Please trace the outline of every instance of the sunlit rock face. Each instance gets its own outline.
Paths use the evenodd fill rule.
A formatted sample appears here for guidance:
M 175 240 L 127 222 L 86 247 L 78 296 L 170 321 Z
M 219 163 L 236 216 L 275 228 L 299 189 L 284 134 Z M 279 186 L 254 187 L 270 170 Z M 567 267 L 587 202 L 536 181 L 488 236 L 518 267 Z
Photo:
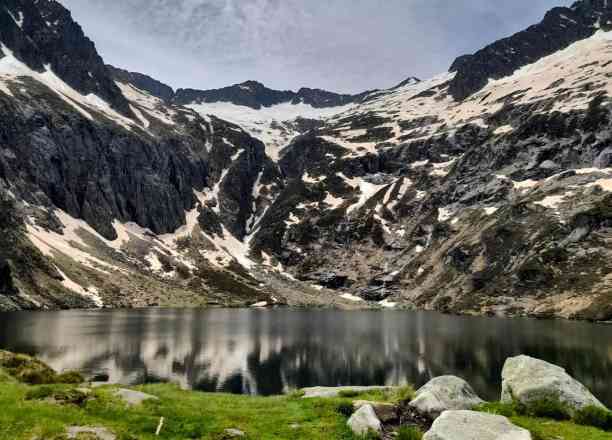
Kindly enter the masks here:
M 610 329 L 576 322 L 522 320 L 518 321 L 483 318 L 461 318 L 430 313 L 313 311 L 273 310 L 229 310 L 217 309 L 205 311 L 152 309 L 127 311 L 69 312 L 7 315 L 0 324 L 0 347 L 34 353 L 58 370 L 79 369 L 87 376 L 106 374 L 111 382 L 131 384 L 153 381 L 169 381 L 179 383 L 182 387 L 240 393 L 275 394 L 302 387 L 312 386 L 424 384 L 434 377 L 452 374 L 467 380 L 481 397 L 489 400 L 499 398 L 502 367 L 507 358 L 523 352 L 564 367 L 605 403 L 612 400 L 606 380 L 612 370 L 612 355 L 604 341 Z M 591 343 L 597 335 L 602 344 Z

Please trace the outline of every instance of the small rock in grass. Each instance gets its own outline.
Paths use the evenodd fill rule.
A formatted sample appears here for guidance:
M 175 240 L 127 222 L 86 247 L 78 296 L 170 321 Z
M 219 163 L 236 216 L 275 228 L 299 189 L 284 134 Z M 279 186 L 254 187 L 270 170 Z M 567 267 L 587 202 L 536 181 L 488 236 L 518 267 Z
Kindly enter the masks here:
M 105 428 L 95 427 L 84 427 L 74 426 L 68 428 L 67 433 L 67 437 L 70 439 L 76 439 L 82 434 L 89 434 L 94 436 L 99 440 L 116 440 L 116 436 L 109 431 Z
M 360 408 L 365 405 L 371 405 L 380 421 L 384 423 L 388 423 L 398 419 L 398 408 L 394 405 L 390 403 L 380 402 L 375 402 L 362 400 L 358 400 L 353 402 L 353 406 L 356 410 Z
M 224 430 L 224 438 L 228 439 L 235 438 L 245 437 L 246 435 L 245 433 L 237 429 L 229 428 L 231 429 L 228 429 Z
M 141 404 L 145 401 L 150 400 L 159 400 L 158 397 L 137 391 L 121 388 L 123 389 L 118 389 L 114 394 L 119 397 L 126 403 L 131 406 L 136 406 Z
M 511 423 L 506 417 L 471 411 L 460 410 L 458 411 L 445 411 L 435 420 L 430 430 L 424 435 L 423 440 L 532 440 L 530 432 Z
M 372 406 L 367 403 L 357 410 L 349 419 L 347 423 L 355 435 L 362 436 L 366 435 L 371 432 L 381 435 L 382 431 L 382 425 L 375 412 Z
M 303 398 L 324 398 L 337 397 L 342 393 L 348 393 L 353 392 L 356 394 L 374 391 L 385 391 L 392 390 L 397 387 L 379 386 L 341 386 L 339 387 L 315 387 L 303 388 Z

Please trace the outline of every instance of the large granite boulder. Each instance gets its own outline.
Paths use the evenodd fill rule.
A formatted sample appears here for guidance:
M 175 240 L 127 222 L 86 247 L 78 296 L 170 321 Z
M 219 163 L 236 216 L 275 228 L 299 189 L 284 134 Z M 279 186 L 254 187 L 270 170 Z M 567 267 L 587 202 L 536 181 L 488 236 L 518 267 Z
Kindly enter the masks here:
M 463 379 L 453 376 L 442 376 L 433 379 L 416 391 L 416 397 L 411 401 L 409 405 L 417 410 L 422 414 L 426 415 L 432 419 L 436 419 L 443 411 L 450 410 L 469 410 L 484 402 L 474 391 L 470 385 Z
M 461 410 L 459 411 L 445 411 L 436 419 L 431 428 L 424 436 L 422 440 L 532 440 L 531 434 L 526 430 L 513 425 L 506 417 L 470 411 Z
M 382 425 L 376 414 L 375 410 L 371 405 L 367 404 L 360 407 L 349 419 L 347 423 L 353 433 L 359 436 L 364 436 L 371 432 L 380 434 L 382 431 Z
M 605 408 L 603 404 L 582 384 L 567 374 L 563 368 L 547 362 L 527 356 L 521 355 L 506 360 L 502 373 L 502 388 L 501 401 L 505 403 L 516 401 L 526 405 L 541 400 L 557 400 L 566 406 L 569 411 L 574 411 L 589 406 L 595 406 Z

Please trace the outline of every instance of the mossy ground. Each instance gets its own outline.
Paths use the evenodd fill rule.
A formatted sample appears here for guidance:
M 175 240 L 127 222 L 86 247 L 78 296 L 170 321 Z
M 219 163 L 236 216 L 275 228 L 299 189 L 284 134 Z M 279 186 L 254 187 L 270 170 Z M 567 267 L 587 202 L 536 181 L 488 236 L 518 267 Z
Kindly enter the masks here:
M 580 425 L 569 420 L 558 420 L 530 415 L 523 415 L 533 410 L 522 408 L 514 404 L 491 403 L 487 403 L 476 409 L 480 411 L 507 416 L 514 424 L 529 430 L 532 434 L 533 440 L 612 440 L 612 432 L 607 432 L 596 427 Z
M 112 388 L 95 389 L 89 399 L 81 405 L 52 403 L 47 399 L 32 399 L 38 393 L 31 391 L 40 387 L 24 385 L 13 381 L 0 382 L 0 439 L 5 440 L 61 440 L 68 426 L 81 426 L 104 427 L 116 434 L 119 440 L 145 439 L 222 439 L 224 429 L 233 428 L 244 431 L 249 439 L 354 439 L 346 425 L 346 417 L 337 412 L 337 407 L 348 399 L 303 399 L 289 396 L 269 397 L 257 397 L 204 393 L 184 391 L 173 385 L 159 384 L 140 387 L 139 390 L 158 396 L 160 401 L 149 401 L 138 407 L 128 408 L 114 396 Z M 68 386 L 56 385 L 52 391 L 62 396 L 71 390 Z M 161 416 L 165 421 L 160 436 L 154 436 Z M 48 387 L 40 396 L 49 397 Z
M 111 386 L 84 390 L 79 385 L 61 384 L 30 385 L 19 381 L 20 370 L 0 369 L 0 440 L 64 440 L 69 426 L 84 426 L 105 428 L 117 435 L 118 440 L 177 439 L 218 440 L 224 438 L 224 431 L 231 428 L 243 431 L 247 439 L 268 440 L 304 439 L 315 440 L 357 440 L 345 424 L 354 400 L 367 400 L 397 403 L 412 398 L 414 391 L 410 386 L 388 391 L 372 391 L 364 393 L 343 393 L 340 397 L 304 399 L 299 391 L 286 396 L 260 397 L 186 391 L 173 384 L 155 384 L 136 387 L 141 391 L 157 396 L 159 400 L 150 400 L 139 406 L 127 407 L 114 393 L 116 388 Z M 612 433 L 588 426 L 582 426 L 569 422 L 521 415 L 515 406 L 494 403 L 481 406 L 479 410 L 509 416 L 514 423 L 531 431 L 535 440 L 612 440 Z M 3 362 L 4 366 L 18 364 L 22 369 L 47 368 L 41 361 L 18 354 L 17 362 Z M 420 439 L 420 433 L 414 429 L 405 428 L 398 433 L 398 439 Z M 160 435 L 156 437 L 155 432 L 161 417 L 165 419 Z M 5 361 L 11 354 L 2 351 Z M 64 378 L 51 370 L 49 374 Z M 588 419 L 598 418 L 591 414 Z

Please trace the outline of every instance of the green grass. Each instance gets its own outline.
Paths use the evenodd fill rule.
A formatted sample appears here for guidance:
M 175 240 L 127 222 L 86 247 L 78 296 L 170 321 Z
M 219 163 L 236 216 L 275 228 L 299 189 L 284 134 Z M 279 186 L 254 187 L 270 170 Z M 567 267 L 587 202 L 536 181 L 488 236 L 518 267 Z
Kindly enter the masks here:
M 607 431 L 612 431 L 612 412 L 599 407 L 589 406 L 577 412 L 574 416 L 574 421 L 578 424 L 588 426 L 594 426 Z
M 418 428 L 414 427 L 402 427 L 398 430 L 398 434 L 395 440 L 422 440 L 423 434 Z
M 363 400 L 376 402 L 393 403 L 397 403 L 408 400 L 413 400 L 415 393 L 414 388 L 410 386 L 401 387 L 386 389 L 361 392 L 350 390 L 340 391 L 339 396 L 343 398 L 349 398 L 355 400 Z
M 224 430 L 230 428 L 240 429 L 252 439 L 305 439 L 322 440 L 333 439 L 350 440 L 354 438 L 346 425 L 346 417 L 336 411 L 340 403 L 347 403 L 347 399 L 298 399 L 290 396 L 268 397 L 256 397 L 183 391 L 171 384 L 159 384 L 143 386 L 137 389 L 160 397 L 160 401 L 149 401 L 139 407 L 129 408 L 113 396 L 112 388 L 95 389 L 91 398 L 81 405 L 71 404 L 60 405 L 41 400 L 55 396 L 73 395 L 70 387 L 65 385 L 35 386 L 3 381 L 0 386 L 0 439 L 5 440 L 62 440 L 67 427 L 74 425 L 104 427 L 117 434 L 119 440 L 176 439 L 221 439 Z M 154 436 L 160 417 L 166 418 L 160 437 Z
M 115 388 L 111 386 L 93 389 L 89 392 L 77 389 L 80 385 L 60 384 L 27 384 L 32 377 L 24 372 L 38 371 L 59 381 L 77 380 L 77 375 L 59 375 L 42 363 L 31 358 L 0 352 L 0 361 L 6 369 L 0 371 L 0 440 L 66 440 L 66 427 L 75 426 L 103 427 L 116 434 L 119 440 L 151 440 L 164 439 L 221 440 L 225 429 L 239 429 L 247 434 L 247 439 L 266 440 L 357 440 L 346 425 L 354 400 L 366 400 L 395 403 L 411 399 L 415 393 L 411 387 L 358 393 L 346 392 L 337 398 L 317 398 L 301 399 L 303 393 L 298 391 L 285 396 L 258 397 L 185 391 L 172 384 L 154 384 L 137 387 L 141 391 L 157 396 L 159 400 L 151 400 L 138 407 L 128 407 L 114 395 Z M 562 408 L 549 402 L 542 402 L 530 409 L 518 404 L 491 403 L 480 406 L 476 410 L 507 416 L 516 424 L 532 432 L 534 440 L 612 440 L 612 434 L 594 426 L 609 430 L 612 417 L 609 412 L 592 408 L 588 408 L 574 415 L 574 421 L 552 419 L 565 417 Z M 421 440 L 422 434 L 417 428 L 401 427 L 396 438 L 400 440 Z M 154 436 L 161 416 L 165 420 L 160 436 Z M 92 437 L 82 436 L 81 440 Z
M 586 426 L 578 424 L 578 420 L 573 421 L 565 420 L 557 420 L 550 418 L 527 415 L 524 413 L 542 409 L 547 411 L 554 407 L 542 404 L 537 406 L 533 409 L 527 409 L 520 405 L 515 403 L 509 404 L 496 402 L 483 404 L 474 410 L 506 416 L 515 424 L 528 430 L 532 433 L 533 440 L 612 440 L 612 433 L 603 430 L 593 426 Z M 601 420 L 597 415 L 585 420 Z M 556 410 L 551 413 L 556 416 Z

